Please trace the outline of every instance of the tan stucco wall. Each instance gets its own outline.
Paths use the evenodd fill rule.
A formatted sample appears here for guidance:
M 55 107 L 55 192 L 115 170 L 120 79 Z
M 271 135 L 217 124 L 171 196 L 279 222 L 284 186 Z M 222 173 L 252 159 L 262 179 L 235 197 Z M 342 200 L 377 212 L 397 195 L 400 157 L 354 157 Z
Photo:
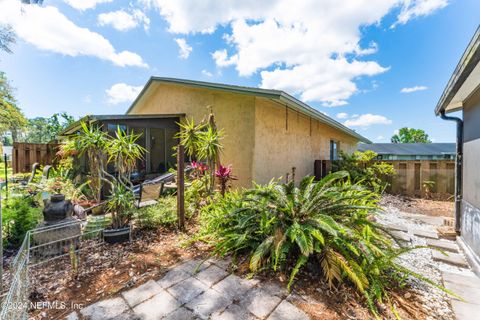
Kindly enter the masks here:
M 238 177 L 235 186 L 250 187 L 252 182 L 265 183 L 274 178 L 285 177 L 286 172 L 291 172 L 291 167 L 296 167 L 297 182 L 303 176 L 313 174 L 314 160 L 319 159 L 329 159 L 330 139 L 338 141 L 340 149 L 349 152 L 356 150 L 357 140 L 340 131 L 312 119 L 310 124 L 310 118 L 290 109 L 288 111 L 288 130 L 286 126 L 286 111 L 285 107 L 273 101 L 257 97 L 205 89 L 195 88 L 161 83 L 150 89 L 129 113 L 132 114 L 176 114 L 183 113 L 189 118 L 193 118 L 198 122 L 208 115 L 207 106 L 212 106 L 218 128 L 224 129 L 225 137 L 223 141 L 224 149 L 221 160 L 224 165 L 232 165 L 234 174 Z
M 254 97 L 209 90 L 186 87 L 175 85 L 157 84 L 155 90 L 139 103 L 135 107 L 129 114 L 175 114 L 184 113 L 188 119 L 193 118 L 197 123 L 205 118 L 209 112 L 207 106 L 211 106 L 215 115 L 217 127 L 224 130 L 225 137 L 222 142 L 224 147 L 221 157 L 221 162 L 225 165 L 232 165 L 234 174 L 240 179 L 233 184 L 247 187 L 251 185 L 252 177 L 252 164 L 254 145 L 254 121 L 255 112 Z
M 255 144 L 253 172 L 253 180 L 258 183 L 265 183 L 274 178 L 283 177 L 292 170 L 292 167 L 296 167 L 296 182 L 306 175 L 314 175 L 314 160 L 324 160 L 330 158 L 330 140 L 338 140 L 340 150 L 347 152 L 352 152 L 356 150 L 357 140 L 337 130 L 292 110 L 287 108 L 271 100 L 256 98 L 255 109 Z

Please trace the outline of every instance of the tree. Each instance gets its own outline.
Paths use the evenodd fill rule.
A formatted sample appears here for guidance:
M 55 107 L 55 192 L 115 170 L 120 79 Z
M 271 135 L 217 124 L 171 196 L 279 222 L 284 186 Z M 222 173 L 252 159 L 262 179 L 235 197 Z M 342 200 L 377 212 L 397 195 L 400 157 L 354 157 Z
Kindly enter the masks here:
M 417 129 L 405 127 L 404 127 L 400 129 L 399 130 L 398 134 L 394 134 L 391 139 L 392 144 L 393 143 L 431 143 L 431 141 L 425 131 L 421 129 Z
M 24 116 L 20 109 L 16 106 L 16 100 L 13 94 L 13 89 L 10 84 L 6 77 L 5 73 L 0 71 L 0 136 L 10 131 L 12 138 L 13 142 L 18 141 L 19 134 L 22 129 L 27 125 L 27 121 Z
M 61 132 L 75 121 L 73 117 L 64 112 L 62 113 L 54 113 L 50 118 L 39 117 L 28 120 L 28 128 L 27 126 L 25 141 L 31 143 L 47 143 L 58 138 L 58 136 Z

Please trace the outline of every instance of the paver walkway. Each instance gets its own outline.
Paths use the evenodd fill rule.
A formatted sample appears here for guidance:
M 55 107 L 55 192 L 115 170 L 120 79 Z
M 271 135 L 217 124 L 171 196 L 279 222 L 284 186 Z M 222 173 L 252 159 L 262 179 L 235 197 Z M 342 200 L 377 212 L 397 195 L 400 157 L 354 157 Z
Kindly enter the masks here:
M 151 280 L 140 286 L 125 292 L 114 298 L 100 301 L 81 310 L 80 315 L 85 319 L 94 320 L 120 319 L 126 320 L 173 319 L 177 320 L 188 319 L 237 320 L 247 319 L 292 320 L 310 319 L 304 312 L 291 303 L 287 293 L 284 288 L 276 285 L 241 278 L 227 272 L 228 262 L 223 260 L 212 260 L 205 262 L 199 266 L 200 260 L 191 260 L 172 268 L 165 276 L 157 281 Z M 79 319 L 79 314 L 71 313 L 67 319 Z
M 424 217 L 420 220 L 418 215 L 412 216 L 405 216 L 419 220 L 433 227 L 430 231 L 411 230 L 402 225 L 388 224 L 384 225 L 391 230 L 391 234 L 399 240 L 409 242 L 412 236 L 422 237 L 426 239 L 426 243 L 429 247 L 442 250 L 444 253 L 437 251 L 432 251 L 432 259 L 435 261 L 458 267 L 455 272 L 447 270 L 442 270 L 443 286 L 463 299 L 452 298 L 451 303 L 452 309 L 457 320 L 469 320 L 480 319 L 480 278 L 471 271 L 467 262 L 462 254 L 458 244 L 454 241 L 439 239 L 438 235 L 433 226 L 439 225 L 437 220 L 427 218 L 439 218 L 437 217 Z

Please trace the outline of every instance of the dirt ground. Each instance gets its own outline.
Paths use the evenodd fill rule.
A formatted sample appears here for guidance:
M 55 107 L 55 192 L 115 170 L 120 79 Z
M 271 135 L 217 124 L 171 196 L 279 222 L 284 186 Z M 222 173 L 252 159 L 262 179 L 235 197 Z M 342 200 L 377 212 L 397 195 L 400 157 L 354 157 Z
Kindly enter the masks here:
M 426 215 L 431 216 L 454 217 L 454 201 L 445 201 L 435 200 L 416 198 L 394 195 L 385 194 L 382 198 L 381 205 L 386 206 L 390 205 L 395 207 L 404 212 L 418 214 L 422 214 Z

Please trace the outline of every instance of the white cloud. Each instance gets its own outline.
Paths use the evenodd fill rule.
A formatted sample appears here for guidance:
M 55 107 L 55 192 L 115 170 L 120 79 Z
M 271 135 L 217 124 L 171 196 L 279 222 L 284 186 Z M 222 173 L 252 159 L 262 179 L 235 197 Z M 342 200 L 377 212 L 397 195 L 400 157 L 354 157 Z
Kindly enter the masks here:
M 332 1 L 304 0 L 294 4 L 289 0 L 263 1 L 252 0 L 236 1 L 206 0 L 200 2 L 192 0 L 141 0 L 148 6 L 155 7 L 168 23 L 170 32 L 176 34 L 213 33 L 218 26 L 228 26 L 228 32 L 224 37 L 226 44 L 218 49 L 211 55 L 218 67 L 235 67 L 240 75 L 249 76 L 259 72 L 261 77 L 261 87 L 280 89 L 299 95 L 303 101 L 320 101 L 325 106 L 334 106 L 345 105 L 350 97 L 360 91 L 356 84 L 358 78 L 377 75 L 388 70 L 388 66 L 382 66 L 375 61 L 365 61 L 365 55 L 372 54 L 378 50 L 378 46 L 373 42 L 366 47 L 361 46 L 362 28 L 381 23 L 382 18 L 395 9 L 415 6 L 408 0 L 366 0 Z M 428 14 L 425 10 L 416 16 Z
M 348 114 L 344 112 L 340 112 L 342 113 L 339 113 L 335 116 L 339 119 L 344 119 L 348 118 Z
M 179 47 L 179 57 L 182 59 L 187 59 L 192 51 L 193 50 L 191 46 L 186 42 L 186 39 L 182 38 L 176 38 L 175 41 Z
M 204 70 L 201 71 L 202 74 L 208 77 L 213 77 L 213 74 L 210 72 L 204 69 Z
M 143 24 L 145 30 L 148 30 L 150 24 L 150 20 L 140 9 L 135 9 L 129 12 L 122 9 L 120 10 L 114 11 L 106 13 L 102 13 L 98 15 L 97 21 L 100 26 L 105 26 L 109 25 L 116 29 L 120 31 L 126 31 L 134 28 L 141 24 Z
M 42 50 L 58 53 L 69 56 L 91 56 L 110 61 L 119 66 L 132 66 L 147 67 L 147 65 L 138 54 L 128 51 L 117 52 L 111 43 L 100 34 L 93 32 L 86 28 L 79 27 L 71 21 L 56 8 L 51 6 L 22 5 L 20 1 L 12 0 L 6 0 L 0 3 L 0 21 L 11 25 L 15 31 L 18 37 Z
M 235 65 L 238 60 L 238 56 L 233 56 L 229 58 L 228 59 L 228 54 L 226 49 L 222 49 L 224 50 L 218 50 L 214 52 L 211 54 L 217 66 L 221 67 L 225 67 L 233 65 Z
M 380 115 L 370 114 L 363 114 L 358 117 L 354 119 L 350 119 L 344 122 L 344 126 L 345 125 L 349 127 L 367 127 L 371 125 L 378 124 L 390 124 L 393 122 L 392 121 L 384 116 Z
M 72 7 L 78 10 L 84 11 L 84 10 L 96 8 L 97 4 L 106 3 L 112 2 L 114 0 L 63 0 Z
M 397 20 L 391 27 L 393 28 L 397 25 L 401 24 L 405 24 L 409 21 L 418 17 L 430 15 L 436 11 L 445 7 L 448 5 L 448 0 L 405 0 L 400 13 L 397 18 Z
M 378 141 L 382 141 L 386 139 L 383 135 L 378 135 L 380 136 L 377 136 L 376 140 Z
M 413 87 L 406 87 L 401 89 L 400 92 L 403 93 L 411 93 L 413 92 L 426 90 L 429 88 L 425 86 L 415 86 Z
M 132 102 L 138 95 L 143 88 L 143 86 L 134 86 L 128 85 L 124 83 L 118 83 L 111 86 L 106 92 L 108 98 L 107 102 L 110 104 L 117 104 L 127 102 Z

